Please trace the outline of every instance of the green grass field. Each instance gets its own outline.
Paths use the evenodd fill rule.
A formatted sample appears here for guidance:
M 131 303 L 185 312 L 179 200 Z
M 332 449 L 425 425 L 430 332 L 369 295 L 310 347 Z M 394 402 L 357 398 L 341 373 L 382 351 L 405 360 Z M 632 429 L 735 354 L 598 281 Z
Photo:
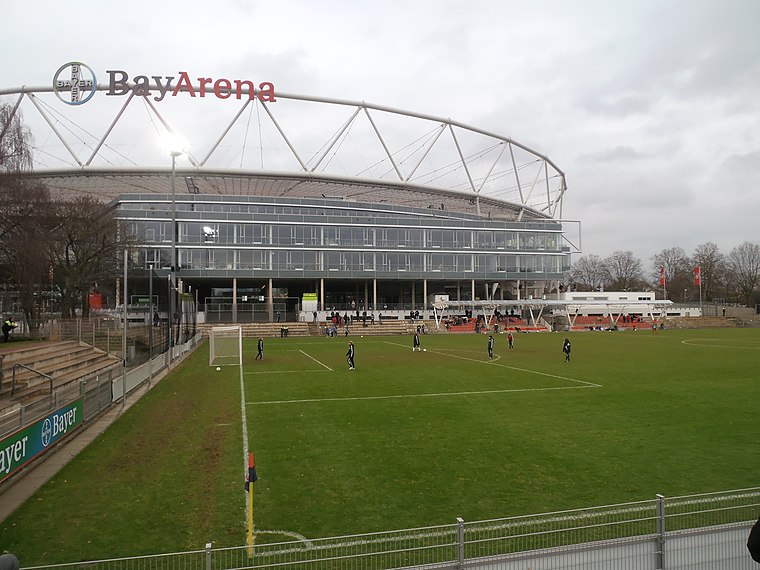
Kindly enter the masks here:
M 561 334 L 519 334 L 510 353 L 505 335 L 496 335 L 496 358 L 488 360 L 484 335 L 428 335 L 421 338 L 425 353 L 412 353 L 410 337 L 354 337 L 357 370 L 346 369 L 346 338 L 267 339 L 264 361 L 254 361 L 255 340 L 245 341 L 245 406 L 241 406 L 240 372 L 237 367 L 209 368 L 207 343 L 167 377 L 9 519 L 0 524 L 0 549 L 16 553 L 24 566 L 184 550 L 246 543 L 242 409 L 246 409 L 249 445 L 255 453 L 259 481 L 255 484 L 254 511 L 258 542 L 288 540 L 288 532 L 311 538 L 452 523 L 458 515 L 469 521 L 649 499 L 656 493 L 671 496 L 757 486 L 759 467 L 756 403 L 760 400 L 760 329 L 571 334 L 572 363 L 564 363 Z

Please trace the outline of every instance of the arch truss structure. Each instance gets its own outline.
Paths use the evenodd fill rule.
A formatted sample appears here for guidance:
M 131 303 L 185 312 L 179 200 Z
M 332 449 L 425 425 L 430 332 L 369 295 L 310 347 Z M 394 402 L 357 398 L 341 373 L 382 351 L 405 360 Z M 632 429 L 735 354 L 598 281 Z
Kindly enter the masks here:
M 30 130 L 34 152 L 34 170 L 47 178 L 115 173 L 131 176 L 162 172 L 165 176 L 169 160 L 165 142 L 170 135 L 184 138 L 184 156 L 178 167 L 187 178 L 227 175 L 276 179 L 286 176 L 387 188 L 416 189 L 455 197 L 471 204 L 474 212 L 480 214 L 482 204 L 510 205 L 513 219 L 562 219 L 562 204 L 567 187 L 564 173 L 546 156 L 509 137 L 444 118 L 364 102 L 275 93 L 273 102 L 256 96 L 232 97 L 199 97 L 197 92 L 160 97 L 160 85 L 150 85 L 139 95 L 134 88 L 119 96 L 109 93 L 109 85 L 95 85 L 84 105 L 66 105 L 52 87 L 24 87 L 0 90 L 0 96 Z

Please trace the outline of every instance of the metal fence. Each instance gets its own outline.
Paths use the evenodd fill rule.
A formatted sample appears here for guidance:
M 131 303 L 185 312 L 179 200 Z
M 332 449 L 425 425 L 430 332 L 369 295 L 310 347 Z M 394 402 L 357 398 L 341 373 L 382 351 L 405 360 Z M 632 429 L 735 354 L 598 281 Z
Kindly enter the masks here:
M 274 569 L 321 570 L 426 568 L 522 570 L 658 570 L 751 570 L 754 566 L 746 548 L 748 532 L 760 509 L 760 487 L 726 492 L 667 498 L 658 495 L 654 500 L 544 514 L 471 522 L 458 519 L 455 524 L 415 529 L 310 540 L 303 538 L 285 542 L 226 548 L 212 548 L 210 543 L 203 550 L 157 555 L 34 567 L 78 570 L 85 566 L 90 570 L 191 570 Z
M 134 389 L 149 381 L 166 367 L 170 361 L 192 350 L 202 339 L 202 335 L 198 334 L 171 348 L 171 352 L 160 353 L 143 364 L 125 371 L 119 366 L 81 378 L 57 389 L 51 394 L 42 396 L 27 404 L 20 404 L 11 408 L 0 416 L 0 438 L 21 429 L 66 404 L 80 397 L 83 398 L 84 414 L 83 421 L 88 421 L 128 395 Z

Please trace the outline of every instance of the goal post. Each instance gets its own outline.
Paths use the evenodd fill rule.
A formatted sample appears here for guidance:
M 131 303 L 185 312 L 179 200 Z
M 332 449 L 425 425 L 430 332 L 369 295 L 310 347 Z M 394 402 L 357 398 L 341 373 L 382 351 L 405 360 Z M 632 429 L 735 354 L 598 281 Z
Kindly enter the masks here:
M 238 325 L 236 326 L 228 326 L 212 327 L 209 332 L 209 366 L 224 366 L 237 365 L 242 366 L 242 327 Z

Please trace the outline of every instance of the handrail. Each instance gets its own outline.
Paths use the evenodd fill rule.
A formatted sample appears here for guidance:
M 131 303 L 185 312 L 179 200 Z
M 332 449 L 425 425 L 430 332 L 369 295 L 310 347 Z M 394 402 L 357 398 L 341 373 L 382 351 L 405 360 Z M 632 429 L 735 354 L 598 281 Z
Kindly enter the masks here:
M 11 397 L 15 394 L 16 380 L 16 370 L 19 368 L 23 368 L 48 379 L 50 387 L 50 394 L 53 395 L 53 378 L 46 374 L 36 370 L 26 365 L 19 363 L 13 365 Z

